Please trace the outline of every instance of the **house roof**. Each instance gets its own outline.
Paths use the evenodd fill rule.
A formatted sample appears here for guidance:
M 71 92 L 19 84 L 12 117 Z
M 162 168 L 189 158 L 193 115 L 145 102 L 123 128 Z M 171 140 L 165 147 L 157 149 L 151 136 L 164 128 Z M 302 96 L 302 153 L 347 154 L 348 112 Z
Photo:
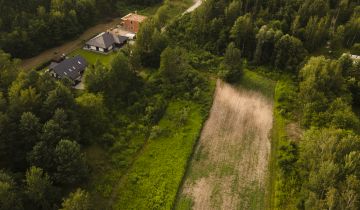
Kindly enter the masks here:
M 113 35 L 113 37 L 115 41 L 115 43 L 120 44 L 122 44 L 128 40 L 129 38 L 125 36 L 117 35 Z
M 115 43 L 115 41 L 113 35 L 108 32 L 103 32 L 88 41 L 86 44 L 97 47 L 103 48 L 105 49 L 109 47 Z
M 55 62 L 51 62 L 49 68 L 50 69 L 52 69 L 60 63 Z
M 110 32 L 103 32 L 88 41 L 86 44 L 89 45 L 106 49 L 107 48 L 108 48 L 115 43 L 117 44 L 121 44 L 125 42 L 128 38 L 128 37 L 111 34 Z
M 81 74 L 82 71 L 84 71 L 87 65 L 87 64 L 86 60 L 82 57 L 78 55 L 77 56 L 67 59 L 61 62 L 56 65 L 54 64 L 50 65 L 50 69 L 51 69 L 58 75 L 62 78 L 68 78 L 72 80 L 76 80 Z
M 146 19 L 148 18 L 145 16 L 140 15 L 135 13 L 129 13 L 129 14 L 121 18 L 121 19 L 125 21 L 125 20 L 129 20 L 138 22 L 142 22 Z

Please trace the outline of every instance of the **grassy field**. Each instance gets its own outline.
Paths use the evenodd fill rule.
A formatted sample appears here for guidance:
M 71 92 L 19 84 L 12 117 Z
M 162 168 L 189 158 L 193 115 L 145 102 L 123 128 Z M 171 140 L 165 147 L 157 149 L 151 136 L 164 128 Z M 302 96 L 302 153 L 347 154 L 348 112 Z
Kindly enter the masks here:
M 169 105 L 164 117 L 159 123 L 157 128 L 158 134 L 149 140 L 127 174 L 121 181 L 118 186 L 119 187 L 114 205 L 114 209 L 171 209 L 179 186 L 183 177 L 189 156 L 191 155 L 194 145 L 198 137 L 204 119 L 201 113 L 201 106 L 192 102 L 182 101 L 172 101 Z
M 102 64 L 106 65 L 109 65 L 112 59 L 116 54 L 116 52 L 112 52 L 108 54 L 103 54 L 90 51 L 82 49 L 78 49 L 74 51 L 69 55 L 71 56 L 82 55 L 80 56 L 84 57 L 89 64 L 95 64 L 98 59 Z
M 243 75 L 239 83 L 241 87 L 252 90 L 261 92 L 263 94 L 267 97 L 273 99 L 274 97 L 274 89 L 276 82 L 255 72 L 245 69 L 243 73 Z
M 179 192 L 175 208 L 176 210 L 199 209 L 263 209 L 267 208 L 268 178 L 271 147 L 270 133 L 273 121 L 272 114 L 273 108 L 272 104 L 274 92 L 275 82 L 263 77 L 256 73 L 246 70 L 238 88 L 227 84 L 218 83 L 213 106 L 208 119 L 202 131 L 201 137 L 196 149 L 182 187 Z

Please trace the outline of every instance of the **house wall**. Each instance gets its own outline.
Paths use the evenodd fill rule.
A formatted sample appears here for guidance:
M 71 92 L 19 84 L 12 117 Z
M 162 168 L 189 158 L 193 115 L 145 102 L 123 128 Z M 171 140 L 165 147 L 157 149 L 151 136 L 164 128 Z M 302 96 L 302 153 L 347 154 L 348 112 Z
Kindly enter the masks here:
M 123 23 L 125 29 L 132 32 L 137 33 L 139 29 L 140 23 L 136 21 L 127 20 L 126 19 Z

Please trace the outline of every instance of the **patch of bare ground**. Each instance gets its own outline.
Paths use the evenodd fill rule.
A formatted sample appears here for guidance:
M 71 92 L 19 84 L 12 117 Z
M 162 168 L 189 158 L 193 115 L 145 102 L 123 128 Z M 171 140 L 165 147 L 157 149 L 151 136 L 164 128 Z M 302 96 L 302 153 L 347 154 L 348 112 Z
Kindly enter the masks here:
M 263 209 L 271 146 L 269 135 L 273 121 L 273 106 L 272 102 L 260 93 L 239 88 L 234 87 L 219 80 L 217 84 L 213 105 L 208 119 L 203 129 L 202 134 L 181 193 L 179 198 L 184 197 L 191 198 L 193 204 L 192 208 L 198 210 L 223 209 L 225 210 L 236 209 Z
M 299 124 L 299 123 L 292 122 L 292 123 L 287 124 L 286 128 L 287 132 L 289 138 L 293 140 L 298 141 L 301 139 L 303 131 L 302 130 Z

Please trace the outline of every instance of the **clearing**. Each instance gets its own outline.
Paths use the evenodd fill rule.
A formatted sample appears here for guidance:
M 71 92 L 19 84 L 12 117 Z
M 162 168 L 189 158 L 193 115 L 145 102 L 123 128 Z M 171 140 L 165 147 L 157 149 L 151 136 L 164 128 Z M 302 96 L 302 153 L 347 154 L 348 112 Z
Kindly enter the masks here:
M 271 97 L 267 97 L 260 92 L 239 87 L 232 86 L 219 80 L 217 84 L 214 101 L 209 117 L 202 131 L 201 136 L 190 165 L 176 204 L 176 209 L 224 209 L 228 210 L 233 209 L 264 209 L 266 205 L 265 195 L 267 191 L 271 145 L 270 134 L 273 122 L 273 103 Z M 251 80 L 245 84 L 249 84 L 254 77 L 253 72 L 247 72 L 245 76 Z M 271 86 L 273 91 L 274 86 L 273 82 L 263 81 L 263 84 Z

